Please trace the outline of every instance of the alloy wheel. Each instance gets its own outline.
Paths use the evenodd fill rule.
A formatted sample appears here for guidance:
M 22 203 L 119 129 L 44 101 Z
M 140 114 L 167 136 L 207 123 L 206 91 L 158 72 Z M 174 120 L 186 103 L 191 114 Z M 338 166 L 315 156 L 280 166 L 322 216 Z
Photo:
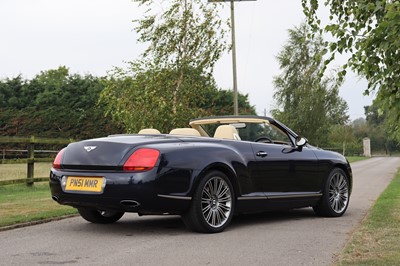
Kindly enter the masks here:
M 346 177 L 341 173 L 339 172 L 332 176 L 329 188 L 329 203 L 331 207 L 334 212 L 339 213 L 343 212 L 347 206 L 349 197 L 348 184 Z
M 203 189 L 201 199 L 201 203 L 202 213 L 205 220 L 209 226 L 216 228 L 224 225 L 229 218 L 232 210 L 232 201 L 231 190 L 228 184 L 223 178 L 216 176 L 207 181 Z

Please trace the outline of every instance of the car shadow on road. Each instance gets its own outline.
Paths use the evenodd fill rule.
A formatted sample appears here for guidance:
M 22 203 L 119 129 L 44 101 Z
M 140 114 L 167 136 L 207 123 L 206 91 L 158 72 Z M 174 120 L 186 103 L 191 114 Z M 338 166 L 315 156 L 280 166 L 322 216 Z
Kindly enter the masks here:
M 71 223 L 68 227 L 70 231 L 90 233 L 97 234 L 100 230 L 103 235 L 122 235 L 129 236 L 150 235 L 154 234 L 161 235 L 159 234 L 171 235 L 182 234 L 188 231 L 180 217 L 176 215 L 154 216 L 143 216 L 139 217 L 136 213 L 126 213 L 121 220 L 112 224 L 94 224 L 86 221 L 79 217 L 77 222 Z
M 316 219 L 317 217 L 311 208 L 303 208 L 299 209 L 280 211 L 274 211 L 258 213 L 244 214 L 239 215 L 235 216 L 231 223 L 230 228 L 244 227 L 249 226 L 255 226 L 261 224 L 272 224 L 284 222 L 289 222 L 298 220 L 311 219 Z
M 154 234 L 161 235 L 172 235 L 191 234 L 192 232 L 187 229 L 180 217 L 176 215 L 166 216 L 145 216 L 139 217 L 135 214 L 127 213 L 121 220 L 114 224 L 94 224 L 86 222 L 82 219 L 77 223 L 72 224 L 69 226 L 69 230 L 90 233 L 90 232 L 97 233 L 101 229 L 102 234 L 131 236 L 144 235 L 150 235 Z M 241 228 L 257 226 L 261 224 L 265 225 L 307 219 L 315 219 L 316 217 L 310 207 L 305 209 L 300 209 L 284 211 L 268 212 L 262 213 L 244 214 L 235 216 L 227 230 L 235 230 L 235 228 Z

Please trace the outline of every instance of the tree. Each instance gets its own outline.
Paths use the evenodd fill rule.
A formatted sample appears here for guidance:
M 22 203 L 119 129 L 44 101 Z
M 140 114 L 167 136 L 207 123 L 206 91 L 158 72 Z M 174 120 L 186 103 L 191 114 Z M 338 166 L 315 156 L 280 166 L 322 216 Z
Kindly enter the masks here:
M 352 123 L 353 135 L 355 139 L 360 140 L 360 141 L 366 137 L 368 137 L 370 134 L 369 130 L 370 130 L 366 120 L 365 118 L 359 118 L 352 121 Z
M 142 55 L 142 59 L 147 63 L 163 68 L 173 67 L 180 72 L 179 79 L 183 75 L 181 71 L 188 67 L 198 69 L 205 73 L 211 74 L 216 61 L 221 57 L 223 52 L 228 48 L 225 38 L 226 31 L 223 26 L 223 22 L 219 16 L 215 4 L 200 0 L 174 0 L 161 2 L 153 0 L 133 0 L 141 6 L 145 6 L 148 8 L 143 19 L 133 21 L 137 23 L 135 30 L 140 34 L 139 41 L 145 43 L 149 43 L 148 47 Z M 165 11 L 160 12 L 160 3 Z
M 213 90 L 208 94 L 206 104 L 202 108 L 206 110 L 208 115 L 215 115 L 213 116 L 222 115 L 232 115 L 234 111 L 234 108 L 232 104 L 233 100 L 233 94 L 232 90 Z M 243 115 L 256 115 L 256 111 L 254 106 L 249 103 L 248 94 L 244 95 L 238 92 L 238 97 L 239 113 Z
M 224 37 L 223 21 L 219 17 L 214 4 L 210 4 L 200 0 L 181 0 L 165 1 L 161 2 L 163 12 L 159 12 L 160 3 L 153 0 L 134 0 L 142 6 L 147 7 L 144 18 L 137 20 L 135 29 L 140 35 L 139 41 L 150 44 L 139 60 L 129 63 L 127 69 L 117 68 L 113 71 L 106 84 L 106 88 L 100 100 L 107 105 L 108 111 L 116 121 L 126 126 L 129 131 L 136 131 L 143 127 L 157 127 L 163 131 L 186 124 L 189 116 L 195 117 L 205 113 L 200 106 L 206 101 L 205 96 L 215 83 L 211 76 L 214 65 L 228 47 Z
M 193 69 L 187 76 L 181 86 L 182 86 L 177 95 L 178 102 L 189 103 L 185 105 L 178 104 L 176 114 L 172 110 L 172 105 L 171 105 L 173 94 L 165 90 L 172 88 L 168 85 L 171 81 L 171 76 L 179 74 L 163 69 L 158 72 L 150 71 L 127 75 L 124 72 L 121 77 L 114 73 L 113 78 L 106 81 L 106 87 L 102 93 L 100 100 L 106 107 L 106 112 L 113 115 L 114 120 L 119 122 L 121 127 L 125 128 L 127 132 L 137 132 L 143 128 L 156 128 L 162 132 L 167 133 L 172 129 L 176 127 L 186 127 L 190 119 L 203 116 L 220 115 L 225 115 L 233 113 L 232 99 L 233 95 L 231 91 L 219 90 L 212 76 L 202 75 Z M 241 114 L 255 114 L 254 107 L 249 104 L 248 95 L 238 94 Z M 197 91 L 197 96 L 193 98 L 192 94 L 186 91 L 193 90 Z
M 349 124 L 345 124 L 343 125 L 335 125 L 331 126 L 328 134 L 329 138 L 326 147 L 337 152 L 341 153 L 346 156 L 349 155 L 359 155 L 363 154 L 362 141 L 356 140 L 354 134 L 354 128 Z
M 369 136 L 368 136 L 371 140 L 371 146 L 373 150 L 382 151 L 383 149 L 387 155 L 394 151 L 399 150 L 400 146 L 400 142 L 398 137 L 394 134 L 392 126 L 394 125 L 398 126 L 398 120 L 396 124 L 392 122 L 393 117 L 390 111 L 381 113 L 379 105 L 375 99 L 372 105 L 365 107 L 365 112 L 367 124 L 369 128 Z
M 0 83 L 0 109 L 7 108 L 12 107 L 10 108 L 15 108 L 17 109 L 22 107 L 23 103 L 21 102 L 23 82 L 24 82 L 20 74 L 19 76 L 12 78 L 8 78 Z
M 174 93 L 174 84 L 175 78 L 181 74 L 176 71 L 165 69 L 152 69 L 147 71 L 132 73 L 128 75 L 124 72 L 118 76 L 115 72 L 112 78 L 107 79 L 105 90 L 101 93 L 100 102 L 105 105 L 107 114 L 111 114 L 114 120 L 126 129 L 126 131 L 134 133 L 143 128 L 156 128 L 164 133 L 168 133 L 172 128 L 179 127 L 186 127 L 189 119 L 209 114 L 206 109 L 207 101 L 212 100 L 207 96 L 212 95 L 212 91 L 217 90 L 214 79 L 210 76 L 205 76 L 194 69 L 187 69 L 185 72 L 186 77 L 180 85 L 180 90 Z M 173 106 L 174 99 L 176 99 L 177 105 Z M 193 91 L 197 93 L 193 97 Z
M 390 111 L 392 119 L 390 120 L 393 136 L 400 140 L 400 128 L 397 123 L 400 119 L 400 65 L 398 61 L 400 57 L 400 40 L 398 37 L 400 30 L 400 2 L 391 0 L 344 0 L 342 1 L 330 0 L 323 1 L 330 11 L 329 22 L 324 26 L 321 25 L 321 21 L 317 13 L 319 0 L 302 0 L 303 9 L 309 23 L 315 32 L 321 33 L 323 31 L 330 33 L 334 38 L 326 44 L 329 44 L 331 55 L 326 64 L 332 61 L 337 53 L 349 53 L 350 57 L 339 74 L 339 78 L 343 78 L 346 73 L 346 69 L 349 68 L 367 79 L 368 85 L 367 94 L 373 91 L 377 90 L 377 98 L 376 103 L 382 111 Z
M 306 38 L 310 29 L 305 23 L 300 26 L 289 30 L 289 39 L 280 52 L 277 57 L 282 73 L 274 78 L 273 82 L 275 89 L 274 98 L 279 108 L 272 110 L 274 116 L 302 135 L 306 136 L 311 143 L 318 145 L 325 145 L 327 142 L 327 137 L 329 129 L 332 125 L 340 125 L 344 124 L 349 120 L 346 112 L 348 108 L 346 102 L 338 96 L 338 92 L 341 82 L 331 77 L 320 78 L 320 73 L 323 67 L 324 43 L 321 36 L 317 36 L 314 40 Z
M 104 89 L 101 79 L 90 75 L 82 76 L 75 74 L 70 74 L 68 68 L 64 67 L 60 67 L 57 69 L 43 71 L 30 80 L 23 80 L 20 76 L 10 79 L 6 79 L 0 82 L 0 135 L 17 136 L 27 136 L 73 138 L 77 139 L 97 137 L 122 132 L 121 128 L 104 116 L 104 110 L 102 106 L 97 104 L 100 92 Z

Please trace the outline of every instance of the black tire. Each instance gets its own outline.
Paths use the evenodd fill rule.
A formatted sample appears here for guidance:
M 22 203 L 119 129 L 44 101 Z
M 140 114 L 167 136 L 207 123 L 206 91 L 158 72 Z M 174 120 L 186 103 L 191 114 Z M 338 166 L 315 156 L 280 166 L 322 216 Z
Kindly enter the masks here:
M 235 197 L 233 188 L 231 183 L 224 173 L 217 171 L 211 171 L 202 178 L 193 195 L 191 206 L 187 212 L 182 215 L 182 218 L 187 227 L 193 231 L 205 233 L 215 233 L 222 232 L 230 223 L 233 216 L 235 204 Z
M 105 211 L 92 208 L 78 208 L 78 211 L 82 218 L 89 222 L 101 224 L 106 224 L 113 223 L 119 220 L 124 214 L 124 212 L 110 211 Z
M 327 179 L 323 191 L 323 195 L 317 204 L 313 209 L 316 214 L 320 216 L 327 217 L 338 217 L 343 215 L 346 211 L 349 204 L 350 191 L 349 188 L 349 179 L 345 172 L 342 169 L 336 168 L 332 170 Z

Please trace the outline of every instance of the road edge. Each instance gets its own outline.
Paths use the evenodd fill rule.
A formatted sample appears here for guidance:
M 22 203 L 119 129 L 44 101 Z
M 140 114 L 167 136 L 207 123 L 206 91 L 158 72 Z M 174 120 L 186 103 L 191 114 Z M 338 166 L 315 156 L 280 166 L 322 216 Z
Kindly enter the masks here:
M 32 222 L 19 223 L 12 225 L 11 225 L 0 227 L 0 232 L 5 231 L 21 228 L 35 225 L 47 223 L 54 221 L 57 221 L 65 219 L 80 216 L 77 214 L 69 214 L 71 215 L 66 215 L 55 217 L 48 218 L 40 220 L 30 221 Z

